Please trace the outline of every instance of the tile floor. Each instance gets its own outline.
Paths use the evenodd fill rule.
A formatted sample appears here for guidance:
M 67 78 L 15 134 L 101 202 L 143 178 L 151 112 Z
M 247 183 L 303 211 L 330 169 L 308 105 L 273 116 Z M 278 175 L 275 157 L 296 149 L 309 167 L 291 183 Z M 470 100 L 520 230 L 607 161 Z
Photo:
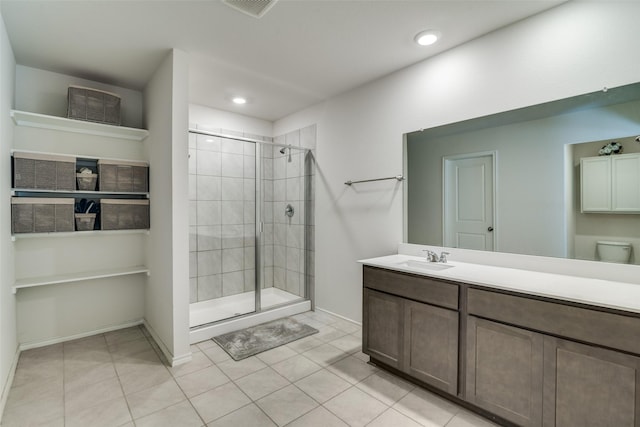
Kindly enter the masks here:
M 13 385 L 9 395 L 2 421 L 2 427 L 25 426 L 48 426 L 89 427 L 110 426 L 245 427 L 280 426 L 328 427 L 337 426 L 406 426 L 489 427 L 493 424 L 455 405 L 366 363 L 369 358 L 360 351 L 361 329 L 356 325 L 321 312 L 308 312 L 294 317 L 319 329 L 320 333 L 238 362 L 234 361 L 211 340 L 192 345 L 193 362 L 169 369 L 161 362 L 159 350 L 143 327 L 135 327 L 23 352 L 20 357 Z

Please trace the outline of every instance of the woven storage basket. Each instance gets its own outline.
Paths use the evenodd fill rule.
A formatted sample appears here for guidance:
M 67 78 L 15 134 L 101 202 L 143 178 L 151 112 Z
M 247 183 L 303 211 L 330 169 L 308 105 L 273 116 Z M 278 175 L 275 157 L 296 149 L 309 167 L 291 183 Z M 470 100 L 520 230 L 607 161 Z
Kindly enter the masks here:
M 94 213 L 75 213 L 75 227 L 76 231 L 87 231 L 94 230 L 95 226 L 96 214 Z
M 11 201 L 12 207 L 12 233 L 24 233 L 57 232 L 74 231 L 74 204 L 75 202 L 73 198 L 42 198 L 20 197 L 12 197 Z
M 119 96 L 115 94 L 99 90 L 76 86 L 69 86 L 68 91 L 68 103 L 67 118 L 95 122 L 114 125 L 120 125 L 121 121 L 120 108 L 121 100 Z
M 13 152 L 14 174 L 14 188 L 33 189 L 61 190 L 70 191 L 75 190 L 76 186 L 75 179 L 75 170 L 76 158 L 72 156 L 54 155 L 37 153 Z
M 96 188 L 98 174 L 94 174 L 76 173 L 77 186 L 78 190 L 87 191 L 94 191 Z
M 126 199 L 101 199 L 100 203 L 101 229 L 106 230 L 141 229 L 148 229 L 150 225 L 149 216 L 149 200 L 145 199 L 138 199 L 134 200 Z
M 100 159 L 98 162 L 99 190 L 107 192 L 149 192 L 148 177 L 148 164 L 144 162 L 137 162 L 106 160 Z

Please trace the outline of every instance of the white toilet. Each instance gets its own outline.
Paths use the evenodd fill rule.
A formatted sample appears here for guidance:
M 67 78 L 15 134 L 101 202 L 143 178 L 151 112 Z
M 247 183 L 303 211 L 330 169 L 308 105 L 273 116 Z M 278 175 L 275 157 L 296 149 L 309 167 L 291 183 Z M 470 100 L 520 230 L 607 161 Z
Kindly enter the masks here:
M 598 241 L 596 245 L 596 252 L 600 261 L 608 262 L 621 263 L 625 264 L 629 263 L 632 248 L 631 244 L 626 242 L 606 241 Z

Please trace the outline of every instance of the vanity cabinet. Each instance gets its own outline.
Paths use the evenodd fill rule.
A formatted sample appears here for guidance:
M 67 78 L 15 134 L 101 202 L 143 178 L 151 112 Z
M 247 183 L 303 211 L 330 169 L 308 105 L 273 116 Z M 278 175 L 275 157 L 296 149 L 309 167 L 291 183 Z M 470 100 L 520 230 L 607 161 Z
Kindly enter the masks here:
M 363 271 L 364 298 L 363 313 L 363 352 L 371 357 L 372 362 L 392 367 L 421 384 L 437 388 L 458 402 L 462 400 L 499 423 L 530 427 L 616 426 L 640 427 L 640 316 L 632 313 L 496 289 L 473 284 L 438 279 L 365 265 Z
M 581 212 L 622 213 L 640 213 L 640 154 L 626 154 L 624 155 L 616 155 L 586 158 L 581 159 Z
M 458 286 L 451 283 L 413 275 L 396 273 L 381 269 L 364 267 L 363 312 L 363 352 L 376 360 L 410 375 L 428 384 L 453 394 L 457 394 L 458 366 L 458 327 L 459 323 L 458 302 Z
M 401 369 L 402 365 L 404 348 L 403 343 L 403 299 L 395 296 L 365 288 L 363 296 L 364 307 L 363 318 L 363 351 L 367 354 L 396 369 Z
M 568 427 L 573 426 L 598 426 L 635 427 L 640 426 L 640 358 L 620 352 L 577 343 L 572 341 L 545 336 L 544 341 L 544 426 Z
M 522 426 L 540 426 L 542 421 L 543 336 L 537 333 L 482 319 L 470 315 L 467 322 L 466 397 L 468 401 L 501 417 Z
M 459 312 L 427 304 L 404 300 L 404 362 L 402 370 L 417 379 L 453 394 L 457 394 L 458 364 L 458 338 Z

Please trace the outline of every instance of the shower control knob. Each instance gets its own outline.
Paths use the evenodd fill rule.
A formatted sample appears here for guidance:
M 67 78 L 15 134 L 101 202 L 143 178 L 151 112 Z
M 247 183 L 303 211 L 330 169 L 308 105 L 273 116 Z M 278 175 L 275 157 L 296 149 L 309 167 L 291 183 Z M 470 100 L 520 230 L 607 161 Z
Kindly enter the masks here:
M 294 216 L 294 212 L 295 212 L 293 207 L 291 204 L 287 204 L 287 205 L 285 209 L 285 215 L 289 217 L 290 218 Z

